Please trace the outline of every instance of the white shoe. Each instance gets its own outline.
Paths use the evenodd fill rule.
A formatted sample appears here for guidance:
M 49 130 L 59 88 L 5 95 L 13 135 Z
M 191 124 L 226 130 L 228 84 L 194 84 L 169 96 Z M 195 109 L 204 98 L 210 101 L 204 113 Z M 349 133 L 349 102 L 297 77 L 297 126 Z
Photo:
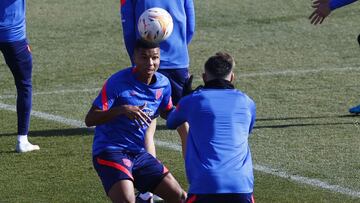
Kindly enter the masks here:
M 29 142 L 25 142 L 23 143 L 17 142 L 16 147 L 16 152 L 21 153 L 29 152 L 37 150 L 40 150 L 40 147 L 38 145 L 34 145 Z
M 156 202 L 160 202 L 164 201 L 162 198 L 154 194 L 153 197 L 153 201 Z

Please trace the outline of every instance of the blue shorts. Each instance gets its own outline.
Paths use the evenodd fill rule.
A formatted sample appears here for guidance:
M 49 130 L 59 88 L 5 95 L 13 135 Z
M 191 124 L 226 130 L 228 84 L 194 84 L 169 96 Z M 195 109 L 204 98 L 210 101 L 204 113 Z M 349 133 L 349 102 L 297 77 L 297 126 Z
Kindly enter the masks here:
M 188 68 L 182 68 L 180 69 L 158 69 L 157 73 L 158 72 L 166 76 L 169 80 L 171 84 L 172 89 L 172 101 L 174 105 L 178 105 L 177 104 L 182 96 L 182 93 L 185 82 L 189 77 L 189 75 Z
M 101 180 L 106 193 L 107 195 L 110 190 L 112 186 L 116 183 L 121 180 L 129 180 L 133 181 L 135 188 L 139 191 L 143 193 L 148 191 L 152 192 L 158 185 L 162 180 L 168 173 L 168 169 L 158 160 L 148 153 L 146 152 L 136 153 L 120 151 L 105 151 L 93 157 L 93 164 Z
M 255 203 L 254 196 L 253 198 L 253 193 L 227 193 L 225 194 L 188 194 L 187 198 L 186 203 L 220 203 L 218 202 L 227 203 L 225 202 L 234 203 Z

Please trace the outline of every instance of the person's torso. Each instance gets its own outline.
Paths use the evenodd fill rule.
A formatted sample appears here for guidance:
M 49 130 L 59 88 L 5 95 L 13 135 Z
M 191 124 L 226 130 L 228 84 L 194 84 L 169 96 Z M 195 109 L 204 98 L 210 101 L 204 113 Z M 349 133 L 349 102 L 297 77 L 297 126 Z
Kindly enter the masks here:
M 169 83 L 168 79 L 159 73 L 154 74 L 157 80 L 154 84 L 147 85 L 138 81 L 135 77 L 134 73 L 132 73 L 133 68 L 128 68 L 113 75 L 109 80 L 113 80 L 110 84 L 117 84 L 113 91 L 116 91 L 116 98 L 110 109 L 122 105 L 142 106 L 145 102 L 147 106 L 142 110 L 147 113 L 152 119 L 158 116 L 159 112 L 159 108 L 164 96 L 164 92 Z M 121 115 L 104 124 L 96 126 L 93 148 L 93 153 L 97 154 L 105 148 L 109 150 L 113 149 L 116 150 L 121 149 L 135 152 L 144 151 L 144 137 L 147 127 L 140 128 L 131 120 L 124 115 Z
M 25 16 L 26 4 L 25 0 L 1 0 L 0 3 L 0 42 L 10 42 L 19 41 L 26 38 L 26 29 Z
M 253 186 L 253 173 L 251 155 L 248 140 L 250 127 L 253 114 L 251 108 L 253 101 L 244 94 L 237 90 L 231 89 L 226 90 L 208 89 L 204 89 L 194 93 L 191 100 L 187 106 L 190 106 L 187 112 L 190 112 L 187 119 L 189 123 L 190 127 L 189 135 L 187 141 L 186 166 L 186 171 L 190 186 L 189 192 L 194 194 L 219 193 L 247 193 L 252 192 Z

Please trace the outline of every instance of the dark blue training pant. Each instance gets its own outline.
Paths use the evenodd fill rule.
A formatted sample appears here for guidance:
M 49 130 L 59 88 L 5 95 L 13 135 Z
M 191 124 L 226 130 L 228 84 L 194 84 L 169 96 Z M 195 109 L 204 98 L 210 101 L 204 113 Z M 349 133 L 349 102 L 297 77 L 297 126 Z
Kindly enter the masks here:
M 18 135 L 27 135 L 29 130 L 30 116 L 32 104 L 32 55 L 26 39 L 14 42 L 0 43 L 0 49 L 3 54 L 6 63 L 9 67 L 12 73 L 14 78 L 17 91 L 17 107 L 18 129 Z

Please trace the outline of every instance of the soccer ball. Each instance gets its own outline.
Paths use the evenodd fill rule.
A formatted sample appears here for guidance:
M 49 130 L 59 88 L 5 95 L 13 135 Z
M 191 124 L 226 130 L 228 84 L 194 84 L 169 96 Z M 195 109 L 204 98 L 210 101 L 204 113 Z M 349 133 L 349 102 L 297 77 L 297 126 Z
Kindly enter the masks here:
M 139 18 L 138 23 L 138 30 L 141 37 L 147 41 L 151 42 L 155 42 L 158 43 L 168 38 L 171 34 L 173 30 L 173 21 L 171 15 L 165 10 L 161 8 L 153 7 L 155 8 L 151 8 L 144 11 Z

